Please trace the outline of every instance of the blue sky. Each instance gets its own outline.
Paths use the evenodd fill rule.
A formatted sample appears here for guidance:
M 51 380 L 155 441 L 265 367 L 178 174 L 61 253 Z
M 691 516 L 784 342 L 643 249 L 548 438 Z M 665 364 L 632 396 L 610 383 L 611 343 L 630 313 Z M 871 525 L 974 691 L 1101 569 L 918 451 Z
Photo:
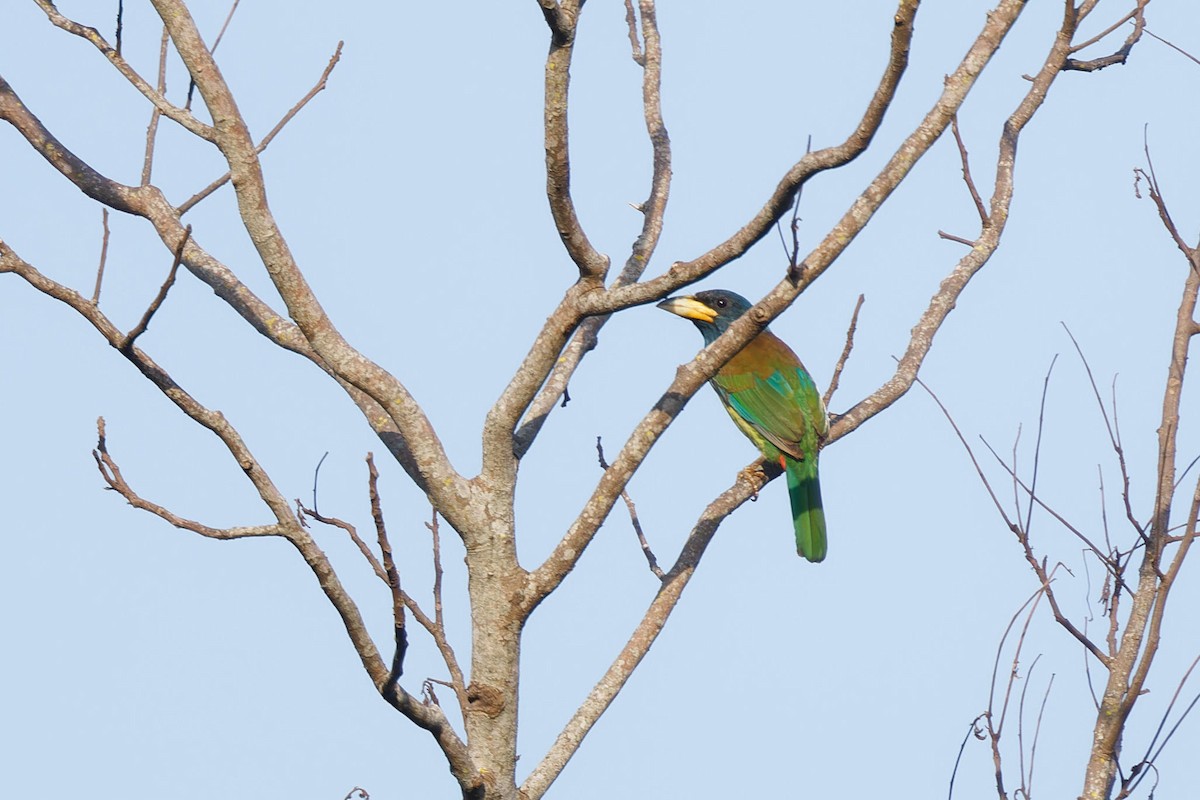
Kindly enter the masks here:
M 7 657 L 0 668 L 0 794 L 6 796 L 342 798 L 356 784 L 378 799 L 458 795 L 435 744 L 378 698 L 305 564 L 284 541 L 213 542 L 173 529 L 106 492 L 91 457 L 97 416 L 106 417 L 111 452 L 142 495 L 217 527 L 268 520 L 234 462 L 71 314 L 10 276 L 0 281 L 6 578 L 0 588 Z M 821 456 L 831 546 L 823 565 L 795 558 L 784 488 L 776 482 L 724 524 L 661 639 L 550 792 L 550 797 L 941 795 L 969 722 L 985 708 L 999 636 L 1037 584 L 938 408 L 919 389 Z M 476 473 L 481 421 L 574 273 L 546 209 L 541 132 L 542 67 L 548 35 L 535 2 L 457 5 L 242 4 L 217 54 L 253 132 L 260 137 L 313 84 L 340 39 L 346 47 L 329 85 L 264 153 L 271 206 L 308 277 L 345 337 L 400 378 L 427 410 L 459 472 Z M 963 295 L 921 372 L 973 444 L 982 436 L 1006 454 L 1021 429 L 1021 463 L 1028 466 L 1043 380 L 1055 354 L 1039 480 L 1048 501 L 1082 528 L 1100 531 L 1102 473 L 1114 538 L 1131 541 L 1116 506 L 1117 470 L 1085 373 L 1062 326 L 1075 333 L 1106 395 L 1114 380 L 1135 508 L 1149 514 L 1162 383 L 1185 263 L 1132 183 L 1147 135 L 1165 194 L 1186 237 L 1198 229 L 1195 93 L 1200 67 L 1157 41 L 1143 40 L 1127 66 L 1061 77 L 1021 142 L 1011 219 L 1001 249 Z M 673 143 L 675 176 L 663 239 L 647 276 L 706 251 L 746 221 L 805 148 L 839 142 L 856 122 L 885 62 L 891 4 L 775 3 L 751 13 L 737 3 L 663 0 L 664 113 Z M 364 454 L 383 451 L 346 397 L 305 361 L 272 350 L 190 275 L 182 275 L 141 343 L 202 401 L 227 414 L 281 486 L 307 502 L 321 455 L 320 510 L 369 527 Z M 936 231 L 974 237 L 978 223 L 951 139 L 938 143 L 839 261 L 773 325 L 823 386 L 830 378 L 857 294 L 866 294 L 855 350 L 830 409 L 843 412 L 886 379 L 927 301 L 964 250 Z M 575 516 L 598 476 L 594 438 L 615 449 L 701 343 L 691 326 L 647 306 L 614 317 L 523 465 L 518 501 L 520 554 L 536 565 Z M 519 775 L 529 772 L 622 645 L 656 588 L 623 510 L 618 507 L 566 584 L 532 618 L 524 647 Z M 593 2 L 585 10 L 573 73 L 571 119 L 574 197 L 593 243 L 620 263 L 637 233 L 649 175 L 649 151 L 621 4 Z M 61 140 L 110 178 L 137 182 L 149 109 L 90 45 L 53 28 L 32 2 L 7 9 L 0 31 L 0 72 Z M 701 510 L 755 455 L 706 389 L 662 439 L 629 487 L 660 560 L 671 560 Z M 100 244 L 100 212 L 3 126 L 0 144 L 0 238 L 45 272 L 90 295 Z M 816 243 L 927 110 L 982 22 L 987 3 L 930 0 L 918 15 L 910 69 L 872 152 L 804 188 L 801 242 Z M 1033 790 L 1051 798 L 1078 794 L 1093 716 L 1082 654 L 1040 607 L 1029 630 L 1021 670 L 1028 720 L 1054 674 L 1039 744 Z M 990 191 L 997 136 L 1050 45 L 1062 5 L 1033 1 L 960 114 L 981 192 Z M 132 328 L 171 265 L 145 224 L 115 214 L 101 307 Z M 1137 760 L 1200 642 L 1185 615 L 1200 599 L 1183 572 L 1161 655 L 1125 740 L 1129 764 Z M 395 464 L 381 463 L 384 507 L 409 590 L 429 597 L 428 504 Z M 1039 552 L 1064 564 L 1057 590 L 1066 610 L 1098 629 L 1098 570 L 1071 536 L 1043 515 L 1033 522 Z M 225 189 L 187 215 L 199 240 L 260 294 L 273 297 Z M 215 152 L 164 121 L 154 178 L 177 203 L 224 172 Z M 333 529 L 316 531 L 382 645 L 389 641 L 390 597 L 351 545 Z M 761 297 L 787 265 L 772 237 L 701 285 Z M 1196 782 L 1197 721 L 1188 720 L 1161 759 L 1161 797 L 1183 796 Z M 126 3 L 125 55 L 148 76 L 156 63 L 160 27 L 143 4 Z M 460 547 L 444 530 L 449 631 L 464 658 L 469 644 Z M 1196 54 L 1200 7 L 1151 3 L 1149 29 Z M 987 745 L 968 741 L 955 797 L 993 793 Z M 445 675 L 429 639 L 414 631 L 405 688 Z M 115 4 L 61 2 L 61 11 L 111 36 Z M 211 41 L 228 6 L 204 2 L 192 10 Z M 1200 452 L 1185 393 L 1182 464 Z M 1103 2 L 1088 30 L 1105 28 L 1124 8 Z M 178 102 L 187 83 L 176 61 L 167 93 Z M 1004 743 L 1015 786 L 1016 723 Z M 1001 469 L 988 472 L 1010 499 Z

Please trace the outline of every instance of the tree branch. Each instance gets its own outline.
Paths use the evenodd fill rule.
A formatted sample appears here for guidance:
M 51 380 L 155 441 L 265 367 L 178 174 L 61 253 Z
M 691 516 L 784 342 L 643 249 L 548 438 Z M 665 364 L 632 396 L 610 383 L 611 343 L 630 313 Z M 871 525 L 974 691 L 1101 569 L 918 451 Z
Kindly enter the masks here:
M 270 479 L 237 431 L 220 412 L 207 409 L 176 383 L 172 377 L 136 345 L 121 348 L 125 336 L 97 307 L 72 289 L 47 278 L 0 240 L 0 273 L 10 272 L 22 278 L 36 290 L 67 305 L 90 323 L 113 348 L 117 350 L 188 417 L 215 435 L 230 454 L 275 518 L 274 529 L 297 549 L 317 578 L 322 589 L 339 615 L 367 673 L 381 691 L 385 685 L 388 673 L 368 632 L 357 607 L 341 583 L 325 555 L 299 523 L 287 500 Z M 176 525 L 165 509 L 160 512 L 148 502 L 145 508 Z M 113 462 L 108 475 L 119 481 L 119 472 Z M 185 527 L 198 524 L 173 515 Z
M 102 207 L 102 232 L 101 247 L 94 290 L 91 300 L 92 304 L 98 304 L 102 287 L 104 272 L 106 264 L 110 235 L 110 231 L 108 223 L 108 211 L 107 207 Z
M 159 120 L 162 113 L 156 106 L 152 111 L 150 121 L 147 128 L 145 150 L 141 180 L 141 185 L 148 185 L 151 180 L 154 152 Z M 169 39 L 168 32 L 164 25 L 160 43 L 158 74 L 156 90 L 159 94 L 165 96 L 166 88 L 166 67 Z
M 118 349 L 124 350 L 131 347 L 136 340 L 146 331 L 152 318 L 165 300 L 168 292 L 174 283 L 184 248 L 191 235 L 191 225 L 185 229 L 183 238 L 176 250 L 168 275 L 157 294 L 137 324 L 125 337 Z
M 450 511 L 452 524 L 460 531 L 469 525 L 467 519 L 453 516 L 467 513 L 469 505 L 457 501 L 470 493 L 470 486 L 454 471 L 430 421 L 402 382 L 349 345 L 329 319 L 298 266 L 270 210 L 257 151 L 232 94 L 182 0 L 153 0 L 153 5 L 168 28 L 176 48 L 192 76 L 214 120 L 217 145 L 230 166 L 231 178 L 243 224 L 270 278 L 287 307 L 289 315 L 321 361 L 336 377 L 367 395 L 395 422 L 407 453 L 401 463 L 417 483 Z
M 205 537 L 220 540 L 268 536 L 286 536 L 280 525 L 238 526 L 231 528 L 214 528 L 175 514 L 164 507 L 143 498 L 132 489 L 123 476 L 119 467 L 108 451 L 105 420 L 101 417 L 97 419 L 98 442 L 92 454 L 102 477 L 110 490 L 117 492 L 133 507 L 151 513 L 177 528 L 193 532 Z
M 132 68 L 121 55 L 118 49 L 111 46 L 97 30 L 74 21 L 61 14 L 51 0 L 34 0 L 47 16 L 51 23 L 59 28 L 92 43 L 128 81 L 153 104 L 158 111 L 174 121 L 193 134 L 206 141 L 215 142 L 216 134 L 213 127 L 200 122 L 188 111 L 170 103 Z
M 916 159 L 947 126 L 964 95 L 1025 6 L 1016 0 L 1002 0 L 944 91 L 942 97 L 875 180 L 806 261 L 801 276 L 790 275 L 690 363 L 678 370 L 676 378 L 632 433 L 569 530 L 542 565 L 530 574 L 523 609 L 527 614 L 560 583 L 580 557 L 624 487 L 660 435 L 697 390 L 826 268 L 911 168 Z M 841 147 L 817 151 L 794 167 L 757 220 L 770 208 L 775 217 L 764 221 L 762 230 L 751 236 L 755 222 L 695 263 L 710 263 L 709 256 L 726 251 L 736 240 L 749 247 L 789 208 L 794 193 L 813 164 L 825 164 L 829 158 L 849 160 L 865 147 L 880 122 L 906 64 L 916 2 L 902 2 L 898 13 L 888 70 L 857 132 Z M 827 443 L 851 431 L 905 394 L 932 342 L 933 336 L 961 291 L 994 250 L 995 244 L 990 249 L 978 248 L 967 257 L 979 260 L 959 269 L 946 280 L 918 329 L 894 378 L 836 422 Z M 677 263 L 663 278 L 582 296 L 581 307 L 605 313 L 627 301 L 634 304 L 662 296 L 656 293 L 642 299 L 651 286 L 671 286 L 672 275 L 684 274 Z M 1009 119 L 1017 132 L 1037 109 L 1057 69 L 1035 84 L 1036 103 L 1023 103 L 1016 123 Z M 1011 171 L 1006 194 L 1000 194 L 1006 209 L 1011 193 Z M 712 270 L 721 265 L 720 256 L 713 256 Z M 1011 133 L 1011 145 L 1015 151 L 1016 134 Z M 993 232 L 998 245 L 999 227 Z M 813 270 L 814 262 L 825 265 Z
M 551 212 L 560 237 L 569 256 L 578 267 L 580 280 L 598 286 L 603 282 L 609 266 L 609 259 L 594 248 L 583 229 L 576 211 L 570 189 L 570 164 L 568 122 L 570 72 L 577 22 L 583 4 L 577 0 L 565 0 L 555 3 L 547 0 L 541 4 L 552 33 L 551 44 L 545 65 L 544 138 L 546 158 L 546 191 Z
M 823 397 L 823 404 L 827 409 L 839 385 L 840 377 L 853 349 L 854 337 L 857 328 L 857 324 L 860 311 L 865 301 L 865 295 L 859 294 L 846 333 L 846 340 L 841 354 L 835 365 L 829 384 Z
M 662 53 L 654 5 L 650 0 L 642 0 L 642 33 L 646 47 L 636 49 L 635 61 L 643 68 L 643 114 L 652 149 L 652 171 L 648 199 L 635 207 L 643 214 L 643 227 L 633 244 L 623 270 L 613 283 L 614 287 L 629 285 L 638 281 L 647 267 L 660 239 L 672 176 L 670 139 L 663 117 L 661 105 L 661 83 Z M 523 458 L 549 415 L 557 405 L 580 362 L 597 344 L 599 331 L 608 322 L 609 314 L 585 319 L 554 361 L 551 372 L 534 397 L 528 387 L 538 388 L 533 384 L 535 372 L 523 373 L 522 381 L 511 384 L 497 405 L 507 412 L 488 423 L 494 427 L 495 450 L 503 449 L 502 440 L 523 416 L 524 421 L 513 436 L 513 453 L 518 460 Z M 633 42 L 637 42 L 636 18 L 631 0 L 627 0 L 627 17 Z M 545 355 L 539 354 L 540 370 L 545 370 Z M 569 325 L 578 324 L 577 316 L 571 315 Z
M 662 579 L 662 585 L 637 626 L 620 652 L 557 737 L 551 748 L 522 784 L 520 793 L 529 800 L 539 800 L 559 775 L 600 716 L 605 712 L 647 653 L 666 623 L 722 521 L 755 494 L 759 487 L 743 479 L 744 470 L 736 482 L 707 506 L 689 535 L 675 563 Z M 748 469 L 760 466 L 756 461 Z
M 334 53 L 317 82 L 277 123 L 259 143 L 255 149 L 256 154 L 261 154 L 282 130 L 315 96 L 326 88 L 328 80 L 334 68 L 340 60 L 344 42 L 339 40 Z M 226 173 L 179 205 L 176 210 L 180 217 L 227 183 L 231 177 L 231 172 Z

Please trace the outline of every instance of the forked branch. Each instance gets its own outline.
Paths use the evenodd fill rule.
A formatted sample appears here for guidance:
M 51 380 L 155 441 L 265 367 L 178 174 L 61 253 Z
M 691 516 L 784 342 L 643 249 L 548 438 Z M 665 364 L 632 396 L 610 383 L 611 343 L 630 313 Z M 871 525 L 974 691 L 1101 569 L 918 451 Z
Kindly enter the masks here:
M 215 142 L 216 134 L 212 126 L 202 123 L 188 111 L 172 104 L 132 68 L 121 55 L 118 49 L 110 45 L 96 29 L 81 24 L 62 15 L 51 0 L 34 0 L 55 26 L 89 42 L 101 52 L 117 70 L 124 77 L 164 115 L 176 122 L 196 136 L 210 142 Z

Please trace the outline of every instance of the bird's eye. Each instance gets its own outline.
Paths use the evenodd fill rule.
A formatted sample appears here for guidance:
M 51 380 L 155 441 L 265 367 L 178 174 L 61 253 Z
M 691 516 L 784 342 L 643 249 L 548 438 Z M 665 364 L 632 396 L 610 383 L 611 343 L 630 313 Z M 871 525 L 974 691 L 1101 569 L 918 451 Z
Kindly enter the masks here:
M 727 304 L 727 300 L 723 298 L 717 300 L 716 304 L 718 308 L 725 308 Z

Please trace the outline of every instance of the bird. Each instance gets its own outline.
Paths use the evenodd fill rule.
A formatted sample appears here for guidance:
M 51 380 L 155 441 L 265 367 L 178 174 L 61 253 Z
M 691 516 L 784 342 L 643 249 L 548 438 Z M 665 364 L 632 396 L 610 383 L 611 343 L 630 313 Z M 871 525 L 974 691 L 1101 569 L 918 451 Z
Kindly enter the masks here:
M 789 346 L 765 328 L 709 380 L 724 407 L 740 430 L 753 442 L 768 460 L 778 462 L 786 475 L 798 554 L 813 563 L 822 561 L 827 555 L 826 527 L 818 476 L 818 451 L 829 430 L 828 415 L 813 378 Z M 731 324 L 751 308 L 751 303 L 739 294 L 725 290 L 710 290 L 663 300 L 656 307 L 692 321 L 703 336 L 706 346 L 712 344 Z

